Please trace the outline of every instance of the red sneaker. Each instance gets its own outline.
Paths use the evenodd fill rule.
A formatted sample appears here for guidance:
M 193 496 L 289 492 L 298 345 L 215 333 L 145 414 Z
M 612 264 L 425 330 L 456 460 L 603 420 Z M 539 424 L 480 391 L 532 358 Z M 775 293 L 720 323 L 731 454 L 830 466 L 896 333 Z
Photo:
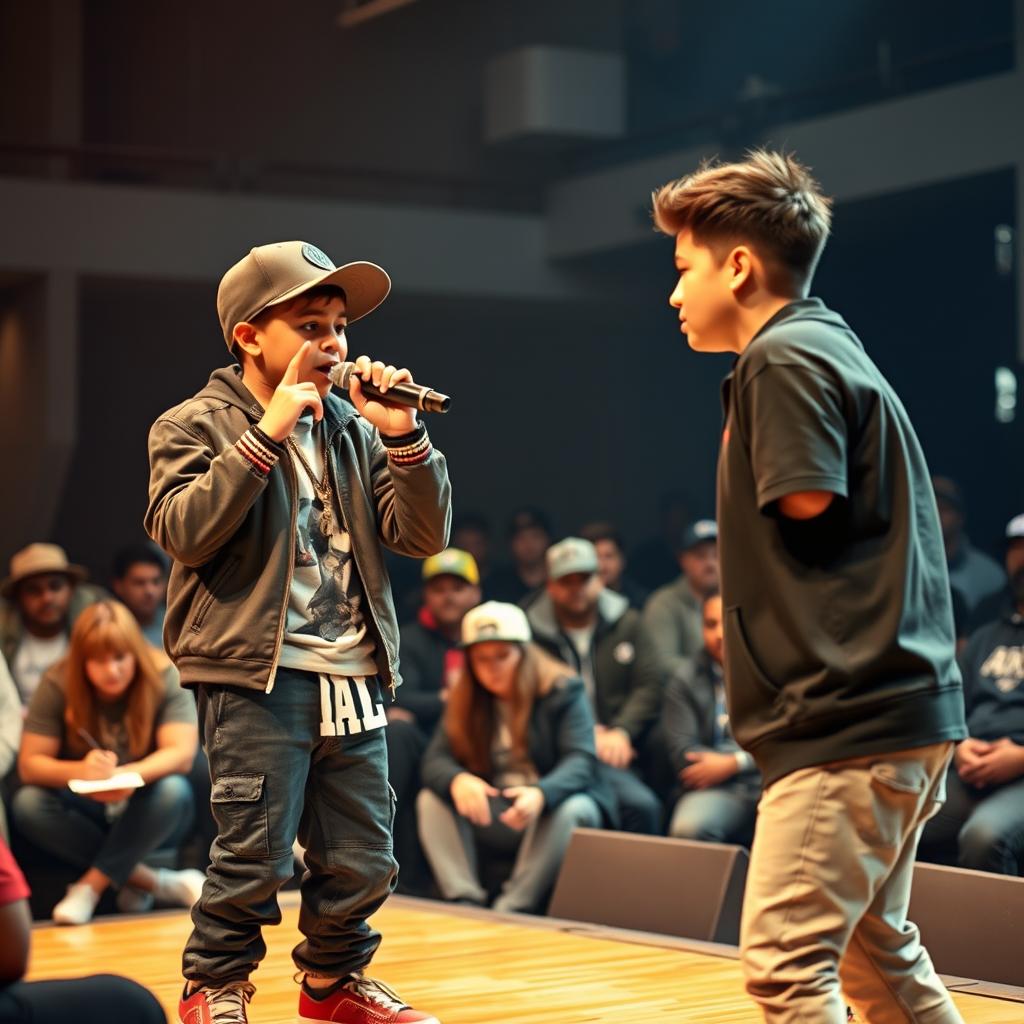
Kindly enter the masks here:
M 349 978 L 326 990 L 322 998 L 316 999 L 304 980 L 300 990 L 298 1021 L 302 1024 L 321 1024 L 326 1021 L 335 1024 L 440 1024 L 437 1018 L 413 1009 L 399 999 L 396 993 L 380 982 L 360 974 L 353 974 Z
M 230 982 L 218 987 L 201 987 L 189 994 L 187 983 L 179 1004 L 178 1014 L 179 1024 L 248 1024 L 246 1005 L 251 1000 L 256 988 L 251 982 Z

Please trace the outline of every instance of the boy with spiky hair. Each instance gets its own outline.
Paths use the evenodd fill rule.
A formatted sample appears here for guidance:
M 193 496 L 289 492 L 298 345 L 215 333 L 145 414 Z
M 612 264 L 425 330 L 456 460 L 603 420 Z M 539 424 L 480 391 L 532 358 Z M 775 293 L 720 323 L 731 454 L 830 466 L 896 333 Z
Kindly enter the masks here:
M 718 514 L 728 705 L 735 738 L 752 755 L 764 778 L 741 927 L 741 953 L 748 991 L 770 1022 L 837 1024 L 847 1018 L 840 988 L 870 1022 L 961 1020 L 906 914 L 916 847 L 923 824 L 939 807 L 953 744 L 966 735 L 942 538 L 925 458 L 901 402 L 843 319 L 807 292 L 830 228 L 830 204 L 808 171 L 791 156 L 758 150 L 739 163 L 707 166 L 653 193 L 657 228 L 674 238 L 678 283 L 669 300 L 691 347 L 702 352 L 734 352 L 738 357 L 723 386 L 724 426 L 718 469 Z
M 150 498 L 145 527 L 173 560 L 163 638 L 184 684 L 195 688 L 218 831 L 202 896 L 192 910 L 194 929 L 184 952 L 185 989 L 178 1008 L 181 1024 L 245 1024 L 253 971 L 266 952 L 260 929 L 280 921 L 276 892 L 292 875 L 295 836 L 306 850 L 299 928 L 304 937 L 292 954 L 301 976 L 299 1020 L 353 1024 L 438 1024 L 363 973 L 381 940 L 367 922 L 394 888 L 397 867 L 391 850 L 395 799 L 387 778 L 385 694 L 398 686 L 398 627 L 381 546 L 417 558 L 435 554 L 447 544 L 451 512 L 447 467 L 412 410 L 387 402 L 389 386 L 411 379 L 410 371 L 359 356 L 349 389 L 351 405 L 332 394 L 329 373 L 347 354 L 346 326 L 375 309 L 389 293 L 390 279 L 380 267 L 362 260 L 337 267 L 319 248 L 299 241 L 258 246 L 225 273 L 216 298 L 224 340 L 240 364 L 216 370 L 201 392 L 160 416 L 150 432 Z M 369 400 L 361 382 L 372 381 L 383 397 Z

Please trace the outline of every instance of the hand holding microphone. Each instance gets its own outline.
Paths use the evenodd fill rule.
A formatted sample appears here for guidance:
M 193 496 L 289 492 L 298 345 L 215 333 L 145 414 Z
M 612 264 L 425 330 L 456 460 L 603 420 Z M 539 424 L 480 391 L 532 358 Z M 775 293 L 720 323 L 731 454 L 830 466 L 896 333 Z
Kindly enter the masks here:
M 446 413 L 450 406 L 450 397 L 423 385 L 413 383 L 409 371 L 386 367 L 379 363 L 370 364 L 371 369 L 382 366 L 382 377 L 387 374 L 386 381 L 381 379 L 381 387 L 373 382 L 374 373 L 368 381 L 359 375 L 365 368 L 354 362 L 342 362 L 330 369 L 329 378 L 334 385 L 351 393 L 350 384 L 354 378 L 358 383 L 358 388 L 364 396 L 382 400 L 394 404 L 411 407 L 423 412 Z

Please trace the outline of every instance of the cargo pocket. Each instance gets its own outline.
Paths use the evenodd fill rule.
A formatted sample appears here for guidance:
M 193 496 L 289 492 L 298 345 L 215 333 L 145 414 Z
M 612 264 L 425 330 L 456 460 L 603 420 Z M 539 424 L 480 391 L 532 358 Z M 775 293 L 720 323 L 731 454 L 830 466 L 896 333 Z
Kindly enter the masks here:
M 212 811 L 218 827 L 218 841 L 225 849 L 239 857 L 251 859 L 265 858 L 269 856 L 269 839 L 268 818 L 264 788 L 265 776 L 260 774 L 246 775 L 222 775 L 214 784 L 211 791 L 211 801 Z

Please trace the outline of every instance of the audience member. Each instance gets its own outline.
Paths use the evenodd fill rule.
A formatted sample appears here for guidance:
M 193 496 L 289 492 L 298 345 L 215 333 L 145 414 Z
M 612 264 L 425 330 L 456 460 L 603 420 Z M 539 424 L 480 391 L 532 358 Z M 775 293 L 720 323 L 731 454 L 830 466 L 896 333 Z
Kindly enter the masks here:
M 482 586 L 486 586 L 486 581 L 491 569 L 491 526 L 487 519 L 477 513 L 466 513 L 456 517 L 453 523 L 451 535 L 451 547 L 468 552 L 476 563 Z
M 403 682 L 396 702 L 387 707 L 389 778 L 397 799 L 394 835 L 395 855 L 401 866 L 398 889 L 407 893 L 419 894 L 429 881 L 416 834 L 415 797 L 420 788 L 420 763 L 429 739 L 441 717 L 450 688 L 463 669 L 465 658 L 460 642 L 463 616 L 481 601 L 480 581 L 475 559 L 466 551 L 450 548 L 422 562 L 423 604 L 416 622 L 401 626 L 400 651 Z
M 117 551 L 113 560 L 111 584 L 115 595 L 134 615 L 147 641 L 158 649 L 163 650 L 162 628 L 166 609 L 167 575 L 167 560 L 162 551 L 149 541 L 124 547 Z
M 515 512 L 510 520 L 508 528 L 508 541 L 513 560 L 510 565 L 497 569 L 489 576 L 487 589 L 489 598 L 503 602 L 527 604 L 542 590 L 546 576 L 544 556 L 551 539 L 550 530 L 547 519 L 538 508 L 524 507 Z
M 18 689 L 22 703 L 27 705 L 45 671 L 64 656 L 68 645 L 68 634 L 77 617 L 85 607 L 106 595 L 101 589 L 86 583 L 87 573 L 83 567 L 69 563 L 64 550 L 56 545 L 35 542 L 17 553 L 11 558 L 9 575 L 0 585 L 0 651 L 6 659 Z
M 671 814 L 669 834 L 676 838 L 751 845 L 761 778 L 750 755 L 740 748 L 730 733 L 725 697 L 723 667 L 724 643 L 721 595 L 713 591 L 703 601 L 703 645 L 690 664 L 671 679 L 667 685 L 662 723 L 671 764 L 683 791 Z
M 598 558 L 598 573 L 605 587 L 626 597 L 631 608 L 642 609 L 650 593 L 626 573 L 627 564 L 624 545 L 621 535 L 610 522 L 593 522 L 583 526 L 579 535 L 594 544 Z
M 179 687 L 175 671 L 169 666 L 161 676 L 152 651 L 128 609 L 113 600 L 96 603 L 82 613 L 73 629 L 67 659 L 47 671 L 28 707 L 18 765 L 24 784 L 13 800 L 13 820 L 20 834 L 62 862 L 84 871 L 53 910 L 54 922 L 79 925 L 90 920 L 103 893 L 112 885 L 121 889 L 117 903 L 122 910 L 146 910 L 155 901 L 190 907 L 201 891 L 203 876 L 199 871 L 152 870 L 141 861 L 172 839 L 183 837 L 193 818 L 193 797 L 184 775 L 191 767 L 197 745 L 196 710 L 191 696 Z M 102 781 L 133 771 L 142 777 L 143 788 L 116 788 L 79 796 L 69 790 L 70 780 Z
M 597 573 L 598 563 L 594 545 L 580 538 L 567 538 L 547 550 L 547 589 L 526 611 L 536 643 L 576 670 L 583 680 L 594 711 L 596 752 L 599 760 L 599 773 L 615 795 L 622 826 L 629 831 L 650 833 L 661 832 L 661 802 L 639 775 L 638 757 L 662 705 L 663 676 L 652 644 L 638 612 L 629 608 L 627 598 L 606 589 Z
M 80 979 L 28 982 L 22 980 L 28 965 L 31 934 L 31 918 L 28 904 L 29 888 L 6 843 L 0 838 L 0 1021 L 4 1024 L 64 1024 L 67 1020 L 80 1024 L 97 1024 L 115 1019 L 121 1024 L 166 1024 L 165 1014 L 152 994 L 134 982 L 113 975 L 99 975 Z
M 524 611 L 513 605 L 489 601 L 465 614 L 462 632 L 468 663 L 450 693 L 441 727 L 435 733 L 423 762 L 424 785 L 417 802 L 421 841 L 444 899 L 484 905 L 489 895 L 482 883 L 477 849 L 515 855 L 514 866 L 493 906 L 503 912 L 542 912 L 575 827 L 596 827 L 614 813 L 611 800 L 598 781 L 595 771 L 592 717 L 582 681 L 530 642 L 530 631 Z
M 648 591 L 652 591 L 672 581 L 678 573 L 678 541 L 689 521 L 688 500 L 685 494 L 679 491 L 669 491 L 659 498 L 659 534 L 638 544 L 630 554 L 629 561 L 633 577 Z
M 714 520 L 703 519 L 690 524 L 682 534 L 678 550 L 678 563 L 681 573 L 674 581 L 655 591 L 647 601 L 642 615 L 664 670 L 673 674 L 686 671 L 686 664 L 702 647 L 702 604 L 704 596 L 718 588 L 717 526 Z
M 1000 565 L 991 557 L 973 546 L 965 530 L 966 512 L 963 496 L 958 485 L 948 477 L 934 476 L 932 482 L 937 504 L 948 566 L 951 587 L 963 597 L 968 618 L 982 601 L 1001 590 L 1006 585 L 1006 577 Z
M 6 797 L 8 779 L 13 773 L 21 737 L 23 712 L 19 696 L 3 655 L 0 653 L 0 797 Z M 4 800 L 0 800 L 0 839 L 9 840 Z
M 947 780 L 947 799 L 934 818 L 926 825 L 921 842 L 921 858 L 1004 874 L 1019 874 L 1024 866 L 1024 676 L 1024 515 L 1019 515 L 1007 527 L 1006 568 L 1014 596 L 1002 615 L 973 634 L 960 656 L 969 736 L 959 744 Z

